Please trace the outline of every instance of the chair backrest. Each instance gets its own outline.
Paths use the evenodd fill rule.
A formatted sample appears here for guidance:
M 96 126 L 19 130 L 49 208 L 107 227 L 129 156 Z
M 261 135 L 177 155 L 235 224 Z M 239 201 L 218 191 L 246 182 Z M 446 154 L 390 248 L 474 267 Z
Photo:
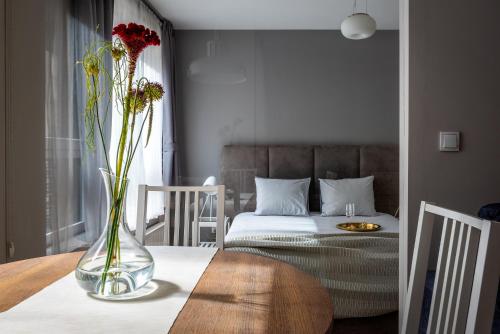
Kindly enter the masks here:
M 180 232 L 181 220 L 181 216 L 183 216 L 183 233 L 182 246 L 189 246 L 189 232 L 191 229 L 191 246 L 197 246 L 199 239 L 199 230 L 198 225 L 199 221 L 200 199 L 206 193 L 216 193 L 217 198 L 216 215 L 216 246 L 223 249 L 224 227 L 224 196 L 225 190 L 223 185 L 211 186 L 196 186 L 192 187 L 182 186 L 159 186 L 139 185 L 137 213 L 136 238 L 141 244 L 145 243 L 147 215 L 147 201 L 149 192 L 163 192 L 165 195 L 164 210 L 163 233 L 163 245 L 170 245 L 179 246 L 181 238 Z M 174 235 L 171 242 L 170 232 L 171 220 L 171 204 L 173 204 Z M 191 207 L 194 211 L 191 217 Z M 180 207 L 182 202 L 183 208 Z
M 403 315 L 403 325 L 401 333 L 418 333 L 421 314 L 422 303 L 432 238 L 433 226 L 437 221 L 437 216 L 442 218 L 442 231 L 427 329 L 427 333 L 491 333 L 496 298 L 499 281 L 500 267 L 500 253 L 498 249 L 500 242 L 500 223 L 487 221 L 436 206 L 422 201 L 421 205 L 405 308 Z

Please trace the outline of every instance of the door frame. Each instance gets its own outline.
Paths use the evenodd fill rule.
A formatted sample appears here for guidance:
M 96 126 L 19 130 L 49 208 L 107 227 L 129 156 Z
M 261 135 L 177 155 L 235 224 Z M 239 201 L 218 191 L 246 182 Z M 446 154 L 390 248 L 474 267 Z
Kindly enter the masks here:
M 401 333 L 402 316 L 406 300 L 407 285 L 409 273 L 408 226 L 408 166 L 409 158 L 408 154 L 409 148 L 409 96 L 410 82 L 409 78 L 410 26 L 410 0 L 399 0 L 399 50 L 400 54 L 399 61 L 399 95 L 400 99 L 399 122 L 399 146 L 400 150 L 399 159 L 400 180 L 399 193 L 399 204 L 400 208 L 399 215 L 399 330 Z

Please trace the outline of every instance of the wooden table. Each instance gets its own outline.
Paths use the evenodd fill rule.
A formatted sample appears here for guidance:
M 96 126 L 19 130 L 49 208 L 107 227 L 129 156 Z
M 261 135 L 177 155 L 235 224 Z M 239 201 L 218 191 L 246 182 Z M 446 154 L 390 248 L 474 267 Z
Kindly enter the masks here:
M 287 264 L 267 258 L 243 253 L 223 251 L 219 250 L 205 271 L 171 329 L 171 333 L 324 333 L 332 331 L 333 309 L 329 295 L 326 289 L 322 287 L 317 279 Z M 70 272 L 74 269 L 82 253 L 78 252 L 32 259 L 0 265 L 0 312 L 6 311 Z

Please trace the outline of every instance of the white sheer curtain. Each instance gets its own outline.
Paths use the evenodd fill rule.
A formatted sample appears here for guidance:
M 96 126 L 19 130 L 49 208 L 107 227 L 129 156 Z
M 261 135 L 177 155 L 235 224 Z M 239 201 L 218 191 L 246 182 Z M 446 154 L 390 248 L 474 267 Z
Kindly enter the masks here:
M 135 230 L 137 206 L 137 188 L 139 184 L 162 185 L 162 129 L 163 105 L 160 101 L 155 103 L 154 108 L 152 133 L 147 147 L 145 147 L 146 135 L 142 136 L 142 144 L 138 149 L 129 173 L 130 180 L 126 203 L 127 221 L 131 229 Z M 140 0 L 115 0 L 114 15 L 114 24 L 134 22 L 154 30 L 160 35 L 161 29 L 161 22 L 153 12 Z M 150 46 L 144 51 L 139 60 L 136 72 L 136 79 L 145 76 L 150 81 L 155 81 L 163 84 L 162 79 L 162 48 L 157 46 Z M 117 145 L 120 134 L 122 119 L 120 106 L 114 104 L 113 109 L 113 114 L 110 155 L 112 165 L 115 165 Z M 156 218 L 163 213 L 163 195 L 159 193 L 151 193 L 148 199 L 148 218 Z M 139 129 L 141 123 L 139 119 L 136 125 Z
M 81 60 L 87 47 L 94 41 L 110 39 L 111 35 L 113 10 L 113 0 L 52 0 L 50 8 L 45 14 L 45 88 L 46 174 L 46 218 L 47 254 L 53 254 L 71 251 L 77 248 L 87 246 L 97 239 L 105 223 L 105 199 L 98 168 L 104 166 L 104 152 L 98 143 L 95 150 L 89 150 L 85 142 L 84 112 L 86 100 L 85 81 L 81 65 L 77 64 L 77 60 Z M 110 126 L 109 122 L 104 125 L 104 136 L 108 142 L 110 134 Z M 99 100 L 101 111 L 108 102 L 106 98 Z M 111 69 L 111 57 L 107 57 L 106 66 Z
M 71 35 L 71 29 L 72 19 L 70 13 L 71 3 L 66 0 L 56 0 L 51 10 L 46 17 L 46 39 L 45 60 L 46 72 L 45 95 L 46 167 L 46 189 L 47 253 L 52 254 L 70 251 L 71 249 L 79 246 L 76 236 L 83 231 L 83 222 L 80 204 L 81 181 L 79 174 L 81 163 L 80 138 L 78 127 L 78 115 L 73 110 L 72 86 L 67 83 L 73 82 L 72 71 L 75 62 L 70 51 L 73 46 Z

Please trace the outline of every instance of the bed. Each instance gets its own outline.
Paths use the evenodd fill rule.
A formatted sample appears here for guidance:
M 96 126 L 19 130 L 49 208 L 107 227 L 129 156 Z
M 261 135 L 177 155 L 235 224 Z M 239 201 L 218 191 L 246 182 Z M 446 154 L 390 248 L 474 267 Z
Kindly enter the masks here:
M 289 263 L 317 277 L 331 293 L 336 318 L 344 318 L 374 316 L 398 310 L 398 220 L 393 217 L 398 207 L 398 166 L 397 147 L 378 145 L 357 146 L 337 145 L 309 146 L 245 146 L 224 146 L 221 162 L 221 178 L 227 189 L 226 210 L 233 222 L 225 239 L 224 248 L 229 251 L 241 251 L 266 256 Z M 378 232 L 360 233 L 348 232 L 337 229 L 335 224 L 347 221 L 346 217 L 322 217 L 314 212 L 307 217 L 271 216 L 256 216 L 253 212 L 255 208 L 255 176 L 275 178 L 300 178 L 311 177 L 309 205 L 312 212 L 319 211 L 320 202 L 318 178 L 350 178 L 374 175 L 375 204 L 378 214 L 372 217 L 353 217 L 352 220 L 363 220 L 379 224 L 383 227 Z

